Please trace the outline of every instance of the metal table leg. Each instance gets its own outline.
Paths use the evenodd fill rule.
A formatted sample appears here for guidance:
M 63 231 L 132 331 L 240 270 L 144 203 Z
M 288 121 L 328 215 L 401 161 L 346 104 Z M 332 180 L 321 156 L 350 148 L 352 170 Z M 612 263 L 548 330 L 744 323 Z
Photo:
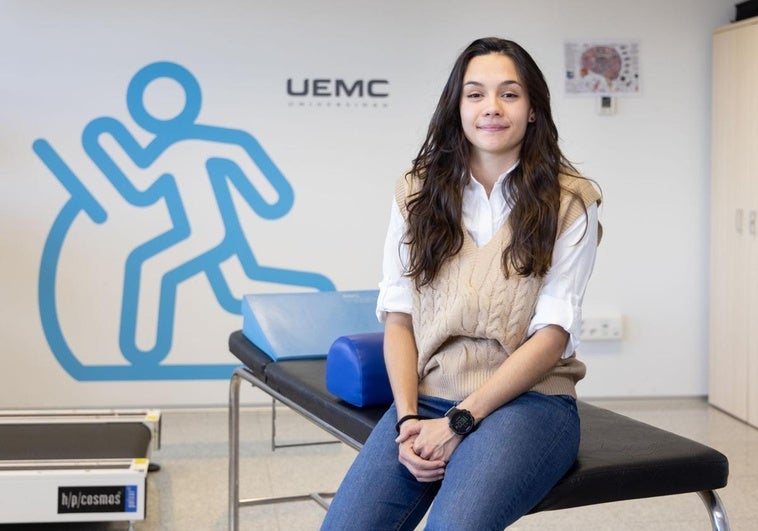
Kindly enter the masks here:
M 720 498 L 716 492 L 711 490 L 712 491 L 702 491 L 698 493 L 708 509 L 713 531 L 729 531 L 730 527 L 725 508 Z

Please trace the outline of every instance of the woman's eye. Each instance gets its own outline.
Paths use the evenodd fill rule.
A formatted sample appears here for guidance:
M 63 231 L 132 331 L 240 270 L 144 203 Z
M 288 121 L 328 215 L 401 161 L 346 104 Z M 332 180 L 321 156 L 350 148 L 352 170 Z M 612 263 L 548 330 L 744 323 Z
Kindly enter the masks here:
M 504 98 L 509 99 L 517 98 L 519 96 L 515 93 L 509 92 L 505 93 L 503 95 Z
M 482 94 L 478 93 L 469 93 L 467 96 L 467 98 L 472 99 L 480 98 Z

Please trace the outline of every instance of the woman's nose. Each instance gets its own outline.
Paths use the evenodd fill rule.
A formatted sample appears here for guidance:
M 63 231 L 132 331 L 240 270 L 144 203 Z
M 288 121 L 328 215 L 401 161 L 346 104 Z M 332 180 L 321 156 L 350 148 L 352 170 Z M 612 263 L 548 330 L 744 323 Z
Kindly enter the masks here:
M 489 116 L 493 115 L 498 116 L 502 114 L 502 111 L 499 99 L 497 98 L 491 98 L 487 100 L 487 105 L 485 108 L 485 115 Z

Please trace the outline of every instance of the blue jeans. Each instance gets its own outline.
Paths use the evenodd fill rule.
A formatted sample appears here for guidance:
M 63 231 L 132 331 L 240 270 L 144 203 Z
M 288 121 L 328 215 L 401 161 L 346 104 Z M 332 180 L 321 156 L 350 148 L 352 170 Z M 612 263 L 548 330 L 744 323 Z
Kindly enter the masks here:
M 426 530 L 502 530 L 532 509 L 567 471 L 575 461 L 579 444 L 579 419 L 574 398 L 564 396 L 549 396 L 534 392 L 527 392 L 490 414 L 456 448 L 447 466 L 444 479 L 433 483 L 419 483 L 398 460 L 398 448 L 395 439 L 396 408 L 393 404 L 377 425 L 347 473 L 332 502 L 322 526 L 322 531 L 346 530 L 367 531 L 384 530 L 414 530 L 431 505 Z M 441 418 L 455 402 L 433 397 L 419 397 L 419 414 Z

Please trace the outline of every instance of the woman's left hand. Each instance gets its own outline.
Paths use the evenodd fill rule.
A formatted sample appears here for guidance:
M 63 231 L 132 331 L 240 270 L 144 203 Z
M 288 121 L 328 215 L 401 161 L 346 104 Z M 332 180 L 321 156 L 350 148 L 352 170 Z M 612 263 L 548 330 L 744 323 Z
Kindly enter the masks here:
M 424 459 L 432 461 L 437 460 L 441 460 L 447 463 L 455 450 L 462 440 L 462 437 L 454 433 L 449 426 L 449 420 L 445 417 L 437 419 L 423 420 L 413 424 L 408 431 L 396 439 L 399 444 L 415 435 L 413 449 L 416 454 Z

